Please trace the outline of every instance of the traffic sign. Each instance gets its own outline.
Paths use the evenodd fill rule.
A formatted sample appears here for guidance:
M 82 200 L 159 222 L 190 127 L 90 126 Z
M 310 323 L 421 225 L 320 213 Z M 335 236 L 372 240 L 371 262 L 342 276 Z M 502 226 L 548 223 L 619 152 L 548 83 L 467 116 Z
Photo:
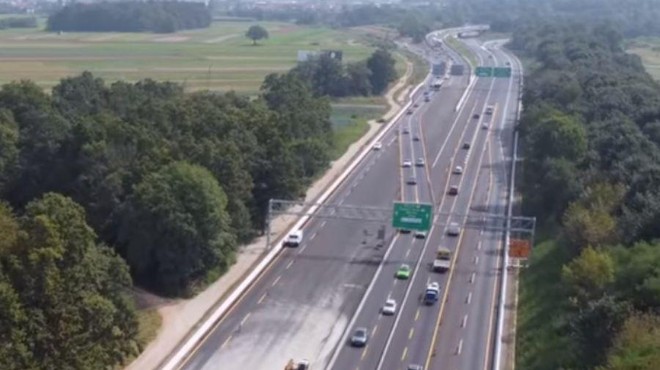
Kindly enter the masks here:
M 395 202 L 393 208 L 392 227 L 399 229 L 425 231 L 430 229 L 432 218 L 432 205 L 427 203 L 411 203 Z
M 511 239 L 509 246 L 509 257 L 516 258 L 529 258 L 531 251 L 531 244 L 530 240 L 522 239 Z
M 502 77 L 506 78 L 511 77 L 512 71 L 510 67 L 494 67 L 493 69 L 493 73 L 494 77 Z
M 493 73 L 493 68 L 491 67 L 487 67 L 481 66 L 475 68 L 475 75 L 478 77 L 492 77 Z

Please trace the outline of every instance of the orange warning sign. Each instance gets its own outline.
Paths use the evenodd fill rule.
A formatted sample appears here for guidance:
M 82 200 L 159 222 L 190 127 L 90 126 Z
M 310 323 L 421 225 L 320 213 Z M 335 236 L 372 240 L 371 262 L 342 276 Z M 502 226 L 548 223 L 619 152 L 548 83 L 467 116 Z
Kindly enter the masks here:
M 531 244 L 529 240 L 521 239 L 511 239 L 509 247 L 509 257 L 516 258 L 528 258 L 531 253 Z

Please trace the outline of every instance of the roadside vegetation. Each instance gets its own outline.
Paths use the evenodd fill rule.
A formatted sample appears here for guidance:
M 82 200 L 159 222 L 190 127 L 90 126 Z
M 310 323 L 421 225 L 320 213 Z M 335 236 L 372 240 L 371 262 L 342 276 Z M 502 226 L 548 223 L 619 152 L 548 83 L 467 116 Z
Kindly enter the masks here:
M 510 47 L 523 57 L 533 59 L 535 68 L 527 71 L 523 99 L 524 112 L 520 124 L 523 165 L 521 187 L 524 213 L 537 216 L 546 229 L 554 231 L 543 237 L 533 255 L 530 268 L 522 272 L 517 349 L 517 367 L 525 369 L 631 369 L 650 370 L 660 368 L 660 269 L 660 227 L 660 87 L 644 69 L 639 57 L 624 52 L 622 35 L 610 25 L 592 26 L 560 22 L 541 24 L 520 25 L 514 32 Z

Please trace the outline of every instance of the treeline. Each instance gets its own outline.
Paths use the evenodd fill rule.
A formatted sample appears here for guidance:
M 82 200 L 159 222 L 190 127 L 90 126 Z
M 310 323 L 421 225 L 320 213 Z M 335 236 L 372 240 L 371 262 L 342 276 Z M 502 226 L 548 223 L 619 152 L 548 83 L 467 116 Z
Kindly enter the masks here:
M 38 25 L 36 17 L 9 17 L 0 19 L 0 29 L 19 28 L 34 28 Z
M 367 60 L 345 64 L 327 54 L 323 54 L 300 63 L 288 73 L 308 83 L 315 96 L 343 97 L 348 96 L 365 96 L 382 94 L 390 83 L 397 79 L 397 73 L 395 67 L 396 62 L 389 51 L 382 49 L 377 49 Z
M 524 111 L 520 124 L 524 162 L 521 187 L 524 213 L 538 216 L 544 225 L 560 224 L 555 242 L 571 260 L 561 268 L 561 296 L 554 303 L 562 314 L 552 318 L 553 340 L 534 344 L 522 343 L 516 352 L 531 361 L 518 366 L 539 369 L 660 369 L 660 238 L 660 87 L 645 71 L 638 57 L 622 50 L 622 35 L 613 27 L 555 23 L 551 25 L 525 25 L 514 32 L 511 47 L 525 57 L 534 59 L 536 64 L 526 77 L 523 98 Z M 533 359 L 543 352 L 545 362 Z
M 140 285 L 166 295 L 189 294 L 200 280 L 218 275 L 232 263 L 237 242 L 247 241 L 263 229 L 267 203 L 270 198 L 298 199 L 314 177 L 328 165 L 333 139 L 329 102 L 310 94 L 307 85 L 292 75 L 270 75 L 265 80 L 260 98 L 254 101 L 233 94 L 219 95 L 208 93 L 184 94 L 180 86 L 170 83 L 158 83 L 148 80 L 134 84 L 119 82 L 106 86 L 102 80 L 85 73 L 79 77 L 63 79 L 48 96 L 32 82 L 8 83 L 0 92 L 0 140 L 0 189 L 2 197 L 18 209 L 49 191 L 69 196 L 85 209 L 88 222 L 106 244 L 114 247 L 127 262 L 134 278 Z
M 325 25 L 332 27 L 351 27 L 373 25 L 385 25 L 397 29 L 402 36 L 410 37 L 416 42 L 421 42 L 429 30 L 459 25 L 455 20 L 454 14 L 450 9 L 446 9 L 434 4 L 421 6 L 404 6 L 396 4 L 367 4 L 359 5 L 345 6 L 339 9 L 333 8 L 309 10 L 304 8 L 294 7 L 286 9 L 264 9 L 252 6 L 237 6 L 228 11 L 229 16 L 248 17 L 260 20 L 269 20 L 293 22 L 306 25 L 313 24 Z
M 171 1 L 157 2 L 133 2 L 121 1 L 119 2 L 84 3 L 73 3 L 65 6 L 50 16 L 47 23 L 47 30 L 52 31 L 105 32 L 145 32 L 170 33 L 182 30 L 209 27 L 212 19 L 209 10 L 202 2 L 175 2 Z
M 473 23 L 489 23 L 494 30 L 509 32 L 522 22 L 532 22 L 542 19 L 546 21 L 556 20 L 573 21 L 593 25 L 606 21 L 612 23 L 625 37 L 633 37 L 645 35 L 660 35 L 660 25 L 657 21 L 660 17 L 660 5 L 657 1 L 641 0 L 628 0 L 623 3 L 618 0 L 551 0 L 531 2 L 527 0 L 450 0 L 448 6 L 455 14 L 461 20 Z

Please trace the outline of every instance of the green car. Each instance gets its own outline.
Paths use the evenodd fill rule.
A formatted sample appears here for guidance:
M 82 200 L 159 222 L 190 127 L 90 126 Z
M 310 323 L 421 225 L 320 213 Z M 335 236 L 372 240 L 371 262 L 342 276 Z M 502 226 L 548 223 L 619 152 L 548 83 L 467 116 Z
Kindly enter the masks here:
M 410 276 L 411 270 L 410 266 L 406 264 L 402 264 L 398 269 L 395 275 L 397 279 L 408 279 Z

